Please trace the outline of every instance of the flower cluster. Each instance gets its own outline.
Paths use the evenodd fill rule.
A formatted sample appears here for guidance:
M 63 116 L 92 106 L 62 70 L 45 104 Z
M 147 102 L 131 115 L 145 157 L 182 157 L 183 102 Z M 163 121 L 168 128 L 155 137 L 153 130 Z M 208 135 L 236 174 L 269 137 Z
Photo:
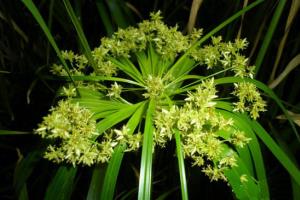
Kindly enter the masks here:
M 224 69 L 229 69 L 234 72 L 234 75 L 240 77 L 248 77 L 252 78 L 254 71 L 254 66 L 248 66 L 248 59 L 241 55 L 241 51 L 247 47 L 248 43 L 245 39 L 236 39 L 235 42 L 222 42 L 222 37 L 221 36 L 217 37 L 212 37 L 212 44 L 197 48 L 191 52 L 191 57 L 197 61 L 202 65 L 205 65 L 209 69 L 216 67 L 221 67 Z
M 87 58 L 83 55 L 78 55 L 71 51 L 62 51 L 62 56 L 65 60 L 69 62 L 72 68 L 70 69 L 70 73 L 73 75 L 82 75 L 86 74 L 86 67 L 88 63 L 88 62 Z M 51 68 L 51 72 L 56 75 L 67 76 L 67 72 L 65 70 L 62 65 L 60 65 L 54 64 Z
M 117 75 L 117 69 L 110 58 L 130 58 L 132 53 L 143 51 L 147 49 L 148 47 L 153 46 L 156 52 L 164 59 L 174 60 L 178 54 L 187 50 L 191 45 L 194 42 L 202 36 L 202 30 L 194 29 L 191 35 L 185 36 L 177 30 L 177 26 L 170 28 L 162 22 L 162 18 L 159 12 L 150 14 L 150 20 L 145 20 L 137 25 L 139 27 L 129 27 L 125 29 L 120 29 L 109 38 L 105 37 L 101 39 L 101 45 L 92 51 L 92 56 L 96 65 L 94 69 L 90 69 L 87 58 L 83 55 L 78 55 L 71 51 L 62 51 L 62 57 L 69 62 L 73 68 L 69 71 L 73 75 L 85 75 L 83 74 L 111 76 Z M 56 75 L 62 75 L 66 77 L 67 73 L 62 65 L 53 64 L 51 72 Z
M 263 100 L 259 92 L 254 84 L 246 82 L 242 82 L 244 83 L 235 84 L 235 89 L 233 93 L 233 94 L 237 96 L 239 100 L 237 103 L 234 103 L 235 107 L 235 111 L 243 112 L 247 111 L 250 112 L 250 116 L 254 119 L 255 119 L 259 116 L 259 112 L 264 111 L 265 111 L 266 102 Z
M 224 117 L 216 108 L 217 89 L 213 78 L 204 77 L 200 81 L 197 76 L 179 71 L 178 75 L 172 71 L 174 65 L 184 68 L 200 66 L 208 68 L 207 72 L 222 73 L 226 71 L 226 75 L 235 76 L 241 78 L 253 78 L 254 67 L 248 65 L 248 59 L 240 53 L 249 45 L 245 39 L 238 39 L 233 42 L 223 42 L 221 37 L 212 37 L 211 45 L 201 46 L 192 45 L 202 36 L 202 30 L 194 30 L 190 35 L 184 35 L 178 31 L 178 27 L 169 27 L 163 23 L 159 12 L 151 14 L 151 19 L 139 23 L 137 27 L 130 27 L 126 29 L 120 29 L 109 38 L 101 38 L 101 45 L 92 51 L 93 62 L 91 64 L 84 55 L 78 55 L 71 51 L 63 51 L 62 56 L 69 63 L 71 75 L 89 76 L 90 80 L 103 80 L 98 82 L 94 81 L 84 81 L 76 82 L 77 89 L 85 89 L 85 93 L 96 93 L 100 95 L 93 99 L 83 99 L 94 95 L 76 96 L 78 91 L 73 85 L 62 86 L 61 93 L 69 98 L 59 103 L 43 121 L 35 132 L 48 140 L 50 144 L 45 154 L 45 158 L 58 163 L 63 162 L 70 163 L 74 165 L 81 164 L 89 166 L 96 163 L 108 162 L 112 155 L 116 146 L 121 144 L 125 151 L 135 151 L 141 147 L 143 137 L 142 133 L 136 133 L 125 125 L 120 127 L 119 123 L 108 130 L 99 133 L 96 128 L 97 120 L 108 117 L 111 111 L 119 107 L 93 114 L 89 106 L 95 102 L 96 107 L 98 101 L 106 101 L 109 108 L 110 103 L 119 103 L 120 107 L 132 104 L 125 98 L 132 94 L 139 100 L 146 101 L 153 98 L 157 103 L 156 111 L 153 117 L 155 128 L 153 135 L 154 144 L 161 147 L 165 147 L 167 142 L 173 139 L 175 131 L 179 131 L 185 157 L 190 159 L 194 165 L 201 167 L 202 171 L 213 181 L 218 180 L 227 180 L 223 172 L 237 165 L 237 155 L 231 147 L 243 148 L 250 140 L 243 131 L 237 129 L 232 119 Z M 234 83 L 234 90 L 231 94 L 237 96 L 238 102 L 232 104 L 236 107 L 233 111 L 249 112 L 251 117 L 256 119 L 261 111 L 265 111 L 265 103 L 255 85 L 248 82 Z M 66 77 L 67 73 L 63 66 L 54 64 L 51 70 L 53 74 Z M 182 101 L 178 100 L 181 96 L 175 91 L 187 91 L 186 98 Z M 138 125 L 143 126 L 145 118 L 141 117 Z M 189 53 L 180 58 L 182 62 L 177 63 L 178 57 L 189 51 Z M 247 181 L 246 175 L 241 177 L 241 181 Z M 76 104 L 77 100 L 83 100 L 80 105 Z M 228 133 L 226 137 L 220 133 Z M 86 108 L 83 102 L 88 102 Z M 214 77 L 215 73 L 209 76 Z
M 209 69 L 220 68 L 226 70 L 232 71 L 234 76 L 242 78 L 253 78 L 255 66 L 248 66 L 248 60 L 245 56 L 241 55 L 241 51 L 245 49 L 248 45 L 247 39 L 236 39 L 235 42 L 222 42 L 222 37 L 220 36 L 218 37 L 212 37 L 212 44 L 203 47 L 199 47 L 193 50 L 190 55 L 194 59 L 200 63 L 200 65 L 205 65 Z M 245 112 L 244 111 L 250 112 L 251 117 L 255 119 L 259 116 L 259 112 L 265 111 L 265 103 L 262 99 L 254 84 L 252 83 L 236 83 L 233 94 L 237 96 L 239 100 L 235 105 L 235 111 Z
M 227 180 L 223 172 L 228 168 L 236 166 L 236 159 L 232 150 L 224 155 L 225 142 L 231 143 L 238 147 L 242 147 L 248 143 L 250 139 L 246 137 L 242 131 L 234 131 L 229 139 L 222 139 L 218 133 L 219 131 L 232 129 L 233 122 L 232 119 L 226 119 L 216 111 L 214 99 L 217 97 L 213 78 L 202 82 L 194 92 L 189 92 L 184 104 L 181 107 L 177 106 L 172 106 L 169 110 L 163 109 L 156 113 L 155 122 L 156 130 L 154 136 L 155 144 L 164 147 L 166 142 L 172 139 L 175 128 L 180 131 L 183 148 L 185 156 L 191 158 L 194 165 L 202 167 L 202 171 L 209 176 L 212 181 L 219 180 Z
M 73 165 L 83 163 L 81 164 L 90 165 L 100 158 L 99 157 L 100 152 L 104 144 L 95 144 L 93 141 L 98 134 L 96 130 L 96 121 L 91 118 L 92 114 L 89 110 L 81 107 L 77 104 L 73 104 L 68 100 L 64 101 L 60 101 L 58 105 L 51 109 L 51 113 L 45 117 L 39 127 L 35 132 L 40 135 L 44 138 L 48 139 L 54 143 L 49 145 L 44 157 L 58 163 L 64 161 L 68 163 L 72 163 Z M 102 152 L 102 154 L 110 154 L 106 152 Z
M 146 91 L 148 91 L 144 94 L 142 95 L 146 98 L 156 98 L 156 99 L 160 97 L 163 94 L 164 88 L 165 90 L 163 80 L 159 77 L 154 77 L 150 75 L 146 81 Z
M 65 101 L 60 101 L 58 105 L 51 109 L 51 113 L 44 118 L 43 121 L 35 131 L 38 134 L 43 138 L 50 140 L 52 144 L 47 147 L 44 157 L 54 162 L 59 163 L 63 162 L 70 163 L 74 165 L 81 164 L 89 166 L 96 163 L 101 163 L 108 162 L 114 151 L 114 147 L 120 143 L 127 145 L 126 151 L 135 151 L 140 147 L 142 139 L 141 133 L 135 134 L 128 134 L 128 130 L 125 125 L 121 130 L 115 129 L 103 134 L 100 143 L 95 139 L 100 135 L 96 129 L 96 121 L 92 118 L 92 114 L 89 110 L 71 102 L 69 99 Z

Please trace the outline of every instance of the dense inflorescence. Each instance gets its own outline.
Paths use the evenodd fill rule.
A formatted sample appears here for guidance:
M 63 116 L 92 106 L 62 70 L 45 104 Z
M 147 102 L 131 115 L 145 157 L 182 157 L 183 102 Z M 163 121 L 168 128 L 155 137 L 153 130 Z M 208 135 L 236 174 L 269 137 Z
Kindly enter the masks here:
M 223 42 L 221 37 L 212 37 L 212 43 L 205 46 L 194 46 L 195 42 L 202 36 L 202 30 L 194 30 L 190 35 L 184 35 L 178 31 L 178 27 L 169 27 L 163 23 L 159 12 L 151 14 L 151 20 L 145 20 L 136 27 L 130 27 L 126 29 L 120 29 L 109 38 L 101 38 L 101 45 L 92 51 L 92 55 L 95 65 L 91 66 L 85 55 L 78 55 L 71 51 L 62 51 L 62 56 L 71 65 L 70 74 L 74 76 L 107 77 L 106 81 L 93 82 L 83 81 L 77 82 L 77 88 L 84 88 L 104 94 L 100 97 L 109 102 L 121 102 L 131 105 L 122 91 L 134 91 L 134 95 L 139 94 L 140 101 L 146 101 L 153 98 L 157 103 L 156 111 L 153 117 L 155 128 L 153 136 L 155 146 L 165 147 L 167 142 L 173 139 L 175 131 L 179 130 L 185 157 L 190 159 L 194 165 L 201 167 L 203 172 L 209 176 L 211 180 L 226 180 L 224 173 L 226 169 L 236 166 L 236 154 L 233 149 L 224 153 L 228 146 L 233 146 L 237 148 L 243 148 L 250 140 L 243 131 L 236 128 L 232 119 L 224 117 L 216 108 L 218 93 L 213 76 L 204 77 L 192 89 L 188 90 L 184 101 L 173 101 L 172 86 L 177 85 L 172 82 L 183 77 L 176 77 L 163 71 L 146 73 L 142 78 L 141 85 L 129 89 L 116 79 L 109 78 L 123 78 L 122 68 L 116 66 L 117 63 L 127 59 L 139 64 L 138 60 L 141 52 L 151 53 L 152 50 L 157 54 L 157 58 L 172 64 L 182 55 L 188 51 L 187 58 L 197 66 L 213 71 L 213 73 L 226 72 L 227 75 L 251 79 L 253 78 L 254 67 L 248 65 L 248 59 L 240 53 L 249 45 L 245 39 L 238 39 L 233 42 Z M 72 84 L 62 87 L 61 93 L 68 98 L 59 102 L 44 119 L 35 132 L 48 140 L 50 144 L 45 154 L 46 158 L 57 163 L 66 162 L 75 165 L 81 164 L 89 166 L 96 163 L 108 162 L 112 155 L 117 144 L 124 145 L 124 151 L 134 151 L 140 148 L 143 137 L 142 132 L 135 133 L 126 126 L 116 126 L 104 132 L 98 132 L 97 125 L 98 121 L 93 117 L 95 113 L 75 102 L 77 97 L 76 89 Z M 233 90 L 228 94 L 230 98 L 238 100 L 232 103 L 235 112 L 248 112 L 253 119 L 257 118 L 260 112 L 264 111 L 266 106 L 255 85 L 247 81 L 234 84 Z M 54 75 L 67 76 L 67 72 L 61 65 L 53 64 L 51 71 Z M 230 132 L 229 138 L 224 138 L 218 133 L 222 131 Z
M 189 92 L 184 104 L 180 107 L 175 105 L 168 109 L 162 109 L 156 113 L 155 121 L 156 129 L 154 136 L 154 140 L 156 144 L 162 147 L 165 147 L 166 142 L 172 139 L 174 134 L 174 129 L 180 130 L 183 146 L 185 156 L 191 158 L 194 164 L 203 168 L 203 172 L 209 176 L 212 180 L 216 180 L 220 179 L 225 180 L 224 171 L 231 167 L 236 166 L 236 159 L 233 150 L 224 155 L 224 143 L 231 143 L 238 147 L 242 147 L 248 143 L 250 139 L 246 137 L 242 131 L 234 131 L 229 139 L 222 139 L 218 133 L 219 131 L 231 129 L 233 124 L 232 118 L 226 119 L 216 111 L 215 106 L 216 102 L 214 101 L 217 97 L 213 78 L 202 82 L 196 89 L 194 92 Z

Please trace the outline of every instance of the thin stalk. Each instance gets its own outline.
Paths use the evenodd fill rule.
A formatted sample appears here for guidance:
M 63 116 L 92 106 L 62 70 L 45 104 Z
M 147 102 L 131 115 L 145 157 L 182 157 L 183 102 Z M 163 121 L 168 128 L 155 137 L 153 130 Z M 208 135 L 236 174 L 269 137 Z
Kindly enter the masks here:
M 283 12 L 286 2 L 286 0 L 279 0 L 279 3 L 272 18 L 270 25 L 264 38 L 262 45 L 260 49 L 257 57 L 255 63 L 256 68 L 255 69 L 255 75 L 257 75 L 258 71 L 259 71 L 262 64 L 267 51 L 270 45 L 270 43 L 276 28 L 280 18 Z
M 221 30 L 233 21 L 240 17 L 241 16 L 245 13 L 258 5 L 264 1 L 265 0 L 258 0 L 254 2 L 236 13 L 230 17 L 207 34 L 198 41 L 193 44 L 186 52 L 186 53 L 182 55 L 168 72 L 167 76 L 174 71 L 175 68 L 181 67 L 181 64 L 191 52 L 192 51 L 198 46 L 199 46 L 207 40 L 212 36 Z
M 188 200 L 188 193 L 186 177 L 185 171 L 184 158 L 182 147 L 181 148 L 180 134 L 178 130 L 175 130 L 176 149 L 177 159 L 178 157 L 178 162 L 180 177 L 181 188 L 182 200 Z
M 142 148 L 141 166 L 140 169 L 139 185 L 138 198 L 140 200 L 146 200 L 151 199 L 152 174 L 152 162 L 153 140 L 153 129 L 154 131 L 153 122 L 153 115 L 155 108 L 155 101 L 151 99 L 147 110 L 146 120 L 145 121 L 144 136 Z
M 84 33 L 79 21 L 69 1 L 70 0 L 63 0 L 63 2 L 70 18 L 75 28 L 78 35 L 80 41 L 83 47 L 85 52 L 85 56 L 86 56 L 89 62 L 92 66 L 94 68 L 96 68 L 96 65 L 93 58 L 90 47 Z
M 68 65 L 62 56 L 61 52 L 54 39 L 50 31 L 41 15 L 39 11 L 35 5 L 32 1 L 33 0 L 21 0 L 32 14 L 35 19 L 38 23 L 49 41 L 56 53 L 63 66 L 67 73 L 67 74 L 75 88 L 76 88 L 77 94 L 79 94 L 77 88 L 77 87 L 71 76 Z

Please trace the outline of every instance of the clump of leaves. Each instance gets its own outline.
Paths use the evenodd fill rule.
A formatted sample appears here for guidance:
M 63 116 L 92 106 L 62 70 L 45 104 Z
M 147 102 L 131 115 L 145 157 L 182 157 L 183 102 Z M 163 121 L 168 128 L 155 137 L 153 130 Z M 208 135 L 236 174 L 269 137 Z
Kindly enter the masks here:
M 177 145 L 181 146 L 184 157 L 189 159 L 192 165 L 198 166 L 213 181 L 222 180 L 227 181 L 237 193 L 242 189 L 254 188 L 258 196 L 260 186 L 255 181 L 254 174 L 245 165 L 239 154 L 242 148 L 251 143 L 253 135 L 249 135 L 247 129 L 240 126 L 238 120 L 231 116 L 245 116 L 247 112 L 255 120 L 264 109 L 266 105 L 255 85 L 247 80 L 253 78 L 254 67 L 247 64 L 249 60 L 241 54 L 248 44 L 245 39 L 238 39 L 233 42 L 223 42 L 221 37 L 211 37 L 211 43 L 205 46 L 193 45 L 202 35 L 202 30 L 194 30 L 190 35 L 183 35 L 176 27 L 169 27 L 163 23 L 161 15 L 157 12 L 151 14 L 151 19 L 139 23 L 137 27 L 130 27 L 126 29 L 120 29 L 109 38 L 101 38 L 101 45 L 92 51 L 93 66 L 84 55 L 78 55 L 71 51 L 64 51 L 62 55 L 71 65 L 70 73 L 76 84 L 68 84 L 62 88 L 62 92 L 67 98 L 59 102 L 44 119 L 35 132 L 51 142 L 44 157 L 57 163 L 64 162 L 76 165 L 91 165 L 101 162 L 109 162 L 117 148 L 119 156 L 124 152 L 139 150 L 143 146 L 142 159 L 141 172 L 141 176 L 148 173 L 151 182 L 151 174 L 152 154 L 157 146 L 164 148 L 167 142 L 174 139 L 176 133 L 180 135 Z M 219 78 L 226 77 L 239 77 L 241 81 L 228 87 L 216 87 Z M 68 80 L 68 73 L 62 65 L 54 64 L 51 71 L 54 75 L 61 76 Z

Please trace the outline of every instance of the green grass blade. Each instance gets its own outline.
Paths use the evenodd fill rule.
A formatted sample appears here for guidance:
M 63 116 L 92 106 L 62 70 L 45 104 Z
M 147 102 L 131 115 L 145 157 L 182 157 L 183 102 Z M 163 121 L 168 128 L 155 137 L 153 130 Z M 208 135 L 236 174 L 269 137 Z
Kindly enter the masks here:
M 49 41 L 56 53 L 58 57 L 67 73 L 70 78 L 71 82 L 74 84 L 75 88 L 76 86 L 73 80 L 70 75 L 69 69 L 67 64 L 63 58 L 61 54 L 61 52 L 56 43 L 52 35 L 47 26 L 40 13 L 35 5 L 32 1 L 33 0 L 22 0 L 22 1 L 31 13 L 38 23 Z
M 114 196 L 115 189 L 118 176 L 124 153 L 125 147 L 124 145 L 118 145 L 114 150 L 114 152 L 111 159 L 110 160 L 106 170 L 105 174 L 103 174 L 104 179 L 101 185 L 97 186 L 97 190 L 95 191 L 100 198 L 100 200 L 112 200 Z
M 108 13 L 103 0 L 96 0 L 96 4 L 98 12 L 103 23 L 108 36 L 111 36 L 113 34 L 114 30 L 113 26 L 112 25 L 112 21 L 111 23 L 110 17 Z
M 223 77 L 225 78 L 216 79 L 215 82 L 217 84 L 235 83 L 238 82 L 246 82 L 244 81 L 250 82 L 254 84 L 260 89 L 263 91 L 270 97 L 274 100 L 283 112 L 287 118 L 296 136 L 298 141 L 300 142 L 300 137 L 298 132 L 290 116 L 281 101 L 273 91 L 267 86 L 263 83 L 254 79 L 244 78 L 244 79 L 237 77 Z
M 152 174 L 152 162 L 153 140 L 153 133 L 154 129 L 153 122 L 153 116 L 155 109 L 155 102 L 154 100 L 150 100 L 148 108 L 146 117 L 145 124 L 143 139 L 142 153 L 141 162 L 140 173 L 139 184 L 138 199 L 141 200 L 146 200 L 151 199 Z
M 100 197 L 101 200 L 109 200 L 113 199 L 118 175 L 126 146 L 124 145 L 118 145 L 114 151 L 114 152 L 110 161 L 109 162 L 105 175 L 104 181 L 103 182 L 103 186 L 101 190 Z M 146 102 L 142 103 L 139 107 L 129 120 L 127 124 L 128 130 L 129 128 L 128 134 L 133 134 L 136 128 L 141 121 L 142 118 L 144 113 L 145 103 Z
M 185 171 L 184 158 L 183 151 L 181 145 L 180 134 L 178 130 L 175 130 L 175 134 L 176 148 L 176 154 L 177 154 L 179 170 L 180 174 L 181 192 L 182 196 L 182 200 L 188 200 L 188 194 L 187 183 Z
M 268 182 L 267 181 L 266 171 L 264 163 L 260 146 L 259 142 L 256 136 L 256 135 L 247 122 L 247 116 L 238 113 L 240 126 L 244 127 L 245 131 L 246 129 L 246 134 L 252 139 L 248 145 L 249 148 L 251 152 L 253 161 L 254 163 L 256 173 L 259 183 L 261 190 L 262 198 L 266 199 L 270 198 Z
M 33 171 L 35 166 L 39 160 L 40 160 L 41 156 L 40 152 L 34 151 L 35 152 L 31 152 L 23 159 L 17 165 L 14 172 L 13 183 L 15 191 L 17 195 L 18 196 L 22 195 L 23 190 L 27 180 Z
M 126 15 L 124 14 L 122 10 L 122 6 L 124 6 L 124 2 L 119 0 L 110 0 L 106 2 L 109 8 L 111 14 L 118 27 L 125 28 L 129 26 Z
M 98 112 L 94 113 L 92 117 L 92 119 L 93 119 L 97 120 L 102 119 L 106 117 L 116 113 L 116 110 L 107 110 L 109 111 Z
M 174 187 L 176 188 L 171 189 L 167 191 L 166 191 L 157 198 L 155 199 L 158 200 L 164 200 L 170 195 L 178 189 L 178 187 Z
M 21 190 L 19 197 L 18 195 L 18 200 L 29 200 L 27 188 L 26 184 L 25 183 Z
M 75 175 L 76 177 L 77 168 L 71 167 L 61 166 L 57 171 L 54 177 L 50 183 L 47 188 L 46 194 L 44 198 L 46 200 L 66 200 L 71 198 L 73 187 L 74 189 Z
M 262 64 L 264 58 L 266 54 L 267 50 L 269 46 L 275 30 L 279 21 L 280 18 L 283 12 L 285 5 L 287 1 L 285 0 L 279 0 L 279 2 L 276 9 L 271 21 L 270 25 L 265 36 L 261 47 L 258 53 L 255 63 L 256 68 L 255 69 L 255 75 L 257 74 Z
M 93 90 L 86 88 L 80 88 L 79 86 L 78 90 L 80 94 L 80 97 L 84 99 L 98 99 L 98 100 L 103 98 L 104 96 L 105 98 L 105 95 L 98 91 Z
M 199 46 L 207 40 L 212 36 L 218 32 L 232 22 L 238 18 L 243 15 L 248 11 L 255 7 L 264 1 L 265 0 L 258 0 L 256 1 L 244 8 L 239 11 L 230 17 L 215 28 L 204 36 L 198 41 L 193 44 L 177 61 L 172 67 L 169 71 L 168 73 L 173 73 L 173 71 L 175 71 L 181 68 L 182 66 L 183 61 L 187 58 L 190 52 L 198 46 Z
M 291 160 L 286 154 L 276 143 L 272 138 L 264 129 L 260 124 L 255 121 L 250 121 L 249 119 L 249 122 L 257 135 L 269 149 L 278 160 L 285 168 L 291 176 L 295 180 L 298 185 L 300 185 L 300 171 L 299 169 Z
M 96 200 L 100 198 L 101 190 L 106 170 L 106 166 L 101 165 L 99 166 L 95 166 L 94 171 L 93 169 L 92 179 L 89 188 L 87 196 L 87 200 Z
M 133 196 L 138 190 L 137 186 L 136 188 L 134 188 L 130 190 L 124 195 L 119 199 L 121 200 L 125 200 L 134 199 L 129 197 Z
M 249 168 L 244 161 L 240 158 L 238 154 L 234 153 L 237 162 L 237 166 L 235 166 L 226 170 L 225 171 L 225 175 L 228 180 L 228 182 L 237 198 L 243 200 L 243 199 L 247 200 L 251 199 L 252 200 L 269 199 L 267 198 L 263 198 L 263 193 L 261 190 L 259 183 L 257 185 L 257 181 L 254 178 L 249 170 L 248 171 Z M 223 154 L 226 155 L 233 152 L 231 147 L 230 147 L 225 144 L 223 144 Z M 246 180 L 241 179 L 242 176 L 246 177 Z
M 82 98 L 75 98 L 71 100 L 73 101 L 71 102 L 75 102 L 82 106 L 87 108 L 93 112 L 95 113 L 100 112 L 111 110 L 119 110 L 128 107 L 130 107 L 130 105 L 118 102 L 116 102 L 112 100 L 111 101 L 105 100 L 92 99 Z
M 102 133 L 108 129 L 122 121 L 131 116 L 140 105 L 142 103 L 138 103 L 138 104 L 128 106 L 122 109 L 121 109 L 115 113 L 108 116 L 99 122 L 96 126 L 97 130 L 100 134 Z
M 18 131 L 4 130 L 0 130 L 0 136 L 3 135 L 21 135 L 32 134 L 32 132 L 22 131 Z
M 172 73 L 175 77 L 181 77 L 187 74 L 198 65 L 194 63 L 196 62 L 195 61 L 189 58 L 184 58 L 186 59 L 181 60 L 181 65 L 180 69 L 179 67 L 171 69 L 173 70 Z M 177 63 L 176 61 L 175 66 Z
M 239 154 L 241 158 L 242 159 L 251 175 L 254 176 L 253 170 L 252 159 L 254 164 L 256 174 L 258 179 L 261 193 L 261 197 L 265 199 L 269 199 L 269 189 L 267 181 L 266 172 L 264 164 L 261 150 L 260 145 L 256 136 L 251 127 L 248 123 L 248 120 L 245 115 L 236 113 L 232 113 L 232 108 L 228 106 L 226 107 L 228 108 L 220 107 L 228 111 L 219 110 L 219 111 L 222 115 L 232 119 L 234 120 L 234 123 L 239 129 L 244 131 L 247 136 L 252 139 L 248 145 L 248 149 L 249 147 L 252 157 L 250 161 L 249 161 L 247 157 L 243 157 L 243 155 Z M 238 152 L 240 153 L 240 149 Z M 246 146 L 245 148 L 242 149 L 246 149 Z
M 89 62 L 93 68 L 96 68 L 96 65 L 93 58 L 90 47 L 84 33 L 79 21 L 75 14 L 75 13 L 69 1 L 70 0 L 63 0 L 63 2 L 67 11 L 68 14 L 75 28 L 78 35 L 78 36 L 83 48 L 84 48 L 84 53 L 87 58 Z
M 274 135 L 275 136 L 275 140 L 278 144 L 279 146 L 286 154 L 291 160 L 293 162 L 299 167 L 297 164 L 297 160 L 294 154 L 291 150 L 290 146 L 290 142 L 289 144 L 285 143 L 281 136 L 281 135 L 271 124 L 270 129 L 270 133 L 271 131 L 273 136 Z M 293 178 L 293 177 L 290 176 L 291 185 L 293 197 L 293 200 L 297 200 L 300 199 L 300 189 L 299 191 L 300 185 L 297 184 Z
M 237 163 L 238 167 L 234 167 L 230 169 L 225 171 L 225 176 L 227 177 L 228 181 L 228 182 L 232 188 L 233 191 L 237 198 L 237 199 L 244 200 L 261 200 L 260 195 L 260 191 L 259 187 L 251 177 L 248 173 L 247 168 L 241 159 L 237 158 Z M 248 176 L 247 177 L 247 181 L 243 182 L 242 182 L 240 177 L 244 175 Z
M 140 86 L 143 87 L 143 85 L 134 81 L 127 79 L 115 77 L 99 76 L 72 76 L 72 79 L 75 81 L 82 81 L 86 80 L 87 81 L 96 81 L 94 82 L 101 81 L 113 81 L 127 83 L 134 85 Z M 70 80 L 70 78 L 66 76 L 42 76 L 42 78 L 50 80 Z
M 150 65 L 148 65 L 148 68 L 150 68 L 151 74 L 156 75 L 157 75 L 159 71 L 162 67 L 157 65 L 160 59 L 161 59 L 159 55 L 156 52 L 154 48 L 151 44 L 150 42 L 148 49 L 148 58 L 150 62 Z
M 114 58 L 111 58 L 110 61 L 118 68 L 128 75 L 136 81 L 141 84 L 144 84 L 144 80 L 141 74 L 138 70 L 130 60 L 126 58 L 119 58 L 118 60 Z
M 294 179 L 291 179 L 291 182 L 293 194 L 293 200 L 299 200 L 300 198 L 300 189 L 299 191 L 300 185 L 296 183 Z
M 150 71 L 149 67 L 151 64 L 145 52 L 143 51 L 139 51 L 141 52 L 136 52 L 135 55 L 139 65 L 140 70 L 143 76 L 144 77 L 148 77 L 146 76 L 150 74 L 149 71 Z

